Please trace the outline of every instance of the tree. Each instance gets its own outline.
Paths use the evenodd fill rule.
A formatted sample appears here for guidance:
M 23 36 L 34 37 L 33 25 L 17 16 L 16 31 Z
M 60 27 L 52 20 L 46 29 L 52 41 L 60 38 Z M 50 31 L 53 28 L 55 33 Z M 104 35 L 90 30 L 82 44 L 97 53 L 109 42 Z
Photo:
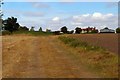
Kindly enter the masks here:
M 116 33 L 120 33 L 120 28 L 119 26 L 116 30 Z
M 0 19 L 0 31 L 2 31 L 2 21 L 4 20 Z
M 29 27 L 28 29 L 25 25 L 24 27 L 20 26 L 19 30 L 22 31 L 29 31 Z
M 98 33 L 98 30 L 92 30 L 91 33 Z
M 18 22 L 17 24 L 17 18 L 12 17 L 10 18 L 9 18 L 3 21 L 4 29 L 7 30 L 12 33 L 13 31 L 17 31 L 20 25 L 19 24 Z
M 67 27 L 65 26 L 61 28 L 61 32 L 65 33 L 69 32 L 67 30 Z
M 68 34 L 73 34 L 74 32 L 74 30 L 70 30 L 72 31 L 68 31 Z
M 77 30 L 75 32 L 76 34 L 80 34 L 82 31 L 82 29 L 78 27 L 74 29 Z
M 42 32 L 42 27 L 40 27 L 39 31 Z
M 46 29 L 46 32 L 51 32 L 51 30 L 50 29 Z
M 31 27 L 30 31 L 34 31 L 34 27 Z

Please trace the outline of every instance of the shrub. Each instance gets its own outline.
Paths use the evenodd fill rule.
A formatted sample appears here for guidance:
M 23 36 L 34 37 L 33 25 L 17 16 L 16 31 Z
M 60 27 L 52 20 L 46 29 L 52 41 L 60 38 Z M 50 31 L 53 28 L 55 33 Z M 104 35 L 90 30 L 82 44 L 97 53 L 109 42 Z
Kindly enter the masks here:
M 56 34 L 54 35 L 60 35 L 60 31 L 56 31 L 52 33 Z
M 116 33 L 120 33 L 120 27 L 116 29 Z
M 2 35 L 10 35 L 11 33 L 12 32 L 6 31 L 2 31 Z

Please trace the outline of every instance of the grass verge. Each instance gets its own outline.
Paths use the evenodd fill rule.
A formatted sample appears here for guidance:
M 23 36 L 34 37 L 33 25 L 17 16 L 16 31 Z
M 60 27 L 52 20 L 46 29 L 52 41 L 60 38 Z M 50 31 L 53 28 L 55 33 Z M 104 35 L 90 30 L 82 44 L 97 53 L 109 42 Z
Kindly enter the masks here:
M 94 46 L 89 44 L 86 42 L 81 41 L 77 39 L 65 36 L 60 36 L 58 39 L 62 41 L 62 42 L 68 46 L 71 51 L 72 52 L 68 55 L 72 55 L 71 56 L 73 59 L 77 59 L 78 62 L 83 64 L 86 68 L 94 73 L 99 75 L 100 77 L 107 78 L 118 78 L 118 55 L 117 55 L 106 50 L 105 49 L 98 46 Z
M 16 31 L 12 33 L 11 33 L 8 31 L 4 31 L 3 30 L 2 35 L 11 35 L 22 34 L 35 36 L 45 36 L 52 35 L 54 34 L 50 32 L 46 32 L 34 31 Z

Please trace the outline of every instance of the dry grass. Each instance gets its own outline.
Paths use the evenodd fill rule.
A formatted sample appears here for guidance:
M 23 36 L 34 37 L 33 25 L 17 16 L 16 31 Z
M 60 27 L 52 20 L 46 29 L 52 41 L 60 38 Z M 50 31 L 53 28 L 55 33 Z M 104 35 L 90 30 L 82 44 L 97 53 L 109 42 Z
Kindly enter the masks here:
M 88 46 L 91 45 L 85 42 L 86 41 L 82 42 L 81 41 L 81 37 L 80 40 L 78 36 L 77 39 L 75 34 L 75 38 L 73 35 L 68 35 L 70 36 L 63 36 L 58 38 L 63 41 L 66 44 L 68 44 L 67 48 L 65 48 L 71 50 L 71 54 L 67 54 L 70 55 L 74 58 L 72 59 L 78 59 L 78 62 L 82 63 L 85 66 L 90 70 L 97 74 L 98 74 L 102 77 L 110 78 L 111 77 L 118 77 L 118 55 L 104 49 L 98 47 L 96 50 L 96 48 L 94 49 L 89 48 L 93 46 Z M 70 45 L 75 43 L 75 42 L 77 43 L 75 47 Z M 81 43 L 85 43 L 83 44 L 81 46 Z M 87 40 L 87 37 L 86 38 Z M 70 46 L 72 47 L 69 47 Z

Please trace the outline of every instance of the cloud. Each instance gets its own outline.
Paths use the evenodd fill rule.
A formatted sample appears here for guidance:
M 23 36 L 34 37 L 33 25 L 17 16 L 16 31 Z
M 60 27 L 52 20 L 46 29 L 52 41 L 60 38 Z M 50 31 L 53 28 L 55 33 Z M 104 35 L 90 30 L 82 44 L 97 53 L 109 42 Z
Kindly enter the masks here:
M 51 20 L 54 21 L 59 21 L 61 19 L 59 17 L 55 17 Z
M 54 30 L 60 30 L 61 27 L 66 26 L 67 26 L 69 30 L 73 30 L 77 27 L 79 27 L 84 28 L 89 26 L 94 27 L 98 27 L 96 28 L 101 29 L 107 26 L 108 27 L 113 29 L 117 28 L 118 21 L 117 16 L 111 13 L 104 14 L 99 12 L 96 12 L 92 14 L 88 14 L 88 13 L 86 14 L 76 15 L 65 18 L 57 17 L 59 16 L 55 17 L 54 17 L 50 19 L 49 18 L 45 24 L 51 29 Z
M 32 6 L 36 8 L 46 8 L 47 9 L 51 7 L 47 4 L 42 2 L 32 2 Z
M 101 27 L 99 26 L 107 26 L 112 28 L 117 27 L 117 20 L 118 20 L 116 15 L 111 14 L 113 13 L 103 14 L 98 12 L 94 12 L 96 13 L 91 14 L 77 15 L 72 17 L 72 19 L 71 19 L 74 23 L 73 27 L 74 26 L 79 26 L 76 24 L 81 23 L 80 26 L 95 26 L 99 28 Z
M 26 11 L 28 12 L 24 12 L 23 15 L 23 16 L 32 17 L 43 17 L 45 14 L 46 13 L 38 12 Z
M 42 26 L 43 30 L 44 30 L 48 28 L 52 30 L 60 30 L 61 27 L 66 26 L 67 26 L 69 30 L 73 30 L 77 27 L 79 27 L 77 26 L 84 28 L 82 27 L 94 26 L 98 28 L 99 29 L 104 28 L 106 26 L 110 28 L 114 29 L 118 27 L 118 16 L 112 13 L 108 13 L 104 14 L 99 12 L 95 12 L 91 14 L 88 13 L 84 14 L 70 16 L 70 15 L 66 17 L 65 14 L 62 18 L 61 15 L 57 16 L 49 17 L 44 15 L 46 14 L 38 11 L 38 12 L 25 11 L 27 12 L 22 11 L 24 12 L 14 11 L 18 14 L 23 16 L 20 16 L 18 20 L 19 20 L 20 24 L 25 26 L 29 26 L 30 29 L 31 26 L 35 26 L 35 29 L 38 30 L 40 26 L 41 28 Z M 8 11 L 8 13 L 12 13 L 11 14 L 15 12 L 11 11 Z

